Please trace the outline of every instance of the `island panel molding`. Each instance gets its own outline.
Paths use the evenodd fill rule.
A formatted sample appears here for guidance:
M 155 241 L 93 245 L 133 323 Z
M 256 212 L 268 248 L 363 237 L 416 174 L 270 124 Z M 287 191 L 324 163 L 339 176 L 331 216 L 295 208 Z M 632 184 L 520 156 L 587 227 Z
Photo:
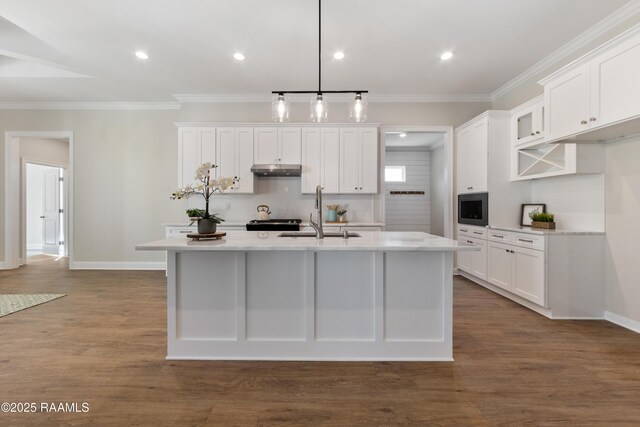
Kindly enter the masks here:
M 167 250 L 168 316 L 168 359 L 227 360 L 393 360 L 452 361 L 452 276 L 454 251 L 478 250 L 448 239 L 417 232 L 361 232 L 362 237 L 349 239 L 279 238 L 277 233 L 230 231 L 224 240 L 192 242 L 186 239 L 174 238 L 137 246 L 142 250 Z

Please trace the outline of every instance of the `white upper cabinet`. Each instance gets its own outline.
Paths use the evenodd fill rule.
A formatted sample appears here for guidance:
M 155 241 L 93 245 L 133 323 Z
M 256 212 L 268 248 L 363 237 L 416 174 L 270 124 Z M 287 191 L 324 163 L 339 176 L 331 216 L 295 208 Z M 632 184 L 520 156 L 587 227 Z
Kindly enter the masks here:
M 254 130 L 254 162 L 257 164 L 301 164 L 301 129 L 298 127 L 256 127 Z
M 485 115 L 467 124 L 462 128 L 456 131 L 457 167 L 457 184 L 458 194 L 467 193 L 486 192 L 488 188 L 488 122 L 489 118 Z
M 201 127 L 181 127 L 178 132 L 179 138 L 178 149 L 178 186 L 182 187 L 195 182 L 195 170 L 204 162 L 216 163 L 216 137 L 215 128 Z
M 216 163 L 218 166 L 216 173 L 216 177 L 227 176 L 239 177 L 239 181 L 235 184 L 233 189 L 226 190 L 227 192 L 240 193 L 253 193 L 253 184 L 254 176 L 250 169 L 253 164 L 254 146 L 253 142 L 254 136 L 253 128 L 249 127 L 236 128 L 232 127 L 221 127 L 216 129 L 217 149 Z
M 543 138 L 545 130 L 544 121 L 544 101 L 542 95 L 528 103 L 513 110 L 511 118 L 511 132 L 513 145 L 525 144 Z
M 301 185 L 302 193 L 315 193 L 316 186 L 321 185 L 324 193 L 339 193 L 339 181 L 340 173 L 339 169 L 340 161 L 340 132 L 339 128 L 304 128 L 302 131 L 302 164 Z
M 549 143 L 541 137 L 544 132 L 544 120 L 536 120 L 536 117 L 541 118 L 543 98 L 539 97 L 511 110 L 511 181 L 517 181 L 572 174 L 591 173 L 599 173 L 603 171 L 602 148 L 599 144 Z M 566 118 L 574 114 L 567 108 L 563 109 L 567 114 L 557 114 L 564 118 L 567 124 L 571 121 Z M 584 74 L 574 74 L 579 81 Z M 558 94 L 562 92 L 561 84 L 558 88 Z M 564 90 L 572 85 L 568 83 Z M 537 129 L 541 129 L 539 135 Z M 575 120 L 575 116 L 571 120 Z
M 544 87 L 545 106 L 544 117 L 547 128 L 546 143 L 572 138 L 571 142 L 590 141 L 604 141 L 621 136 L 640 132 L 640 120 L 617 127 L 611 127 L 640 117 L 640 24 L 544 79 L 540 82 Z
M 573 70 L 546 84 L 544 90 L 547 131 L 547 140 L 556 140 L 562 137 L 588 130 L 591 125 L 590 102 L 590 92 L 591 88 L 589 63 Z
M 253 128 L 249 127 L 238 128 L 230 127 L 180 127 L 178 131 L 179 139 L 178 167 L 179 171 L 179 188 L 195 182 L 195 171 L 203 162 L 211 162 L 218 166 L 213 172 L 214 177 L 229 176 L 237 177 L 241 180 L 231 189 L 226 192 L 239 193 L 253 193 L 253 175 L 250 170 L 253 163 Z
M 349 127 L 340 129 L 340 169 L 339 192 L 345 194 L 354 193 L 358 194 L 369 193 L 377 193 L 378 167 L 378 141 L 377 128 L 354 128 Z
M 592 100 L 591 107 L 592 117 L 598 119 L 593 125 L 603 126 L 640 115 L 640 36 L 639 36 L 610 49 L 594 59 L 591 63 L 592 87 Z

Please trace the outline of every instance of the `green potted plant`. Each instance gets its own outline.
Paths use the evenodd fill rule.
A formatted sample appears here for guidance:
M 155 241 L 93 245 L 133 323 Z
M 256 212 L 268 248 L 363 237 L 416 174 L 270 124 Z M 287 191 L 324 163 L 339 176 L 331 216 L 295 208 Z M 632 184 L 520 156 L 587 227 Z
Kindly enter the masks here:
M 201 195 L 205 200 L 205 209 L 188 209 L 187 214 L 191 218 L 198 220 L 198 234 L 210 234 L 216 232 L 216 226 L 224 220 L 216 215 L 209 212 L 209 204 L 211 196 L 216 192 L 222 192 L 234 185 L 239 179 L 236 177 L 221 177 L 216 179 L 211 177 L 211 170 L 218 167 L 212 163 L 208 162 L 200 165 L 196 170 L 196 177 L 197 184 L 193 185 L 188 185 L 173 192 L 170 198 L 173 200 L 187 199 L 195 195 Z
M 196 208 L 192 209 L 186 209 L 186 213 L 189 218 L 192 222 L 196 221 L 204 216 L 205 212 L 203 209 L 199 209 Z
M 532 221 L 531 227 L 541 229 L 555 229 L 556 225 L 554 221 L 554 215 L 550 213 L 534 211 L 530 213 L 530 217 Z

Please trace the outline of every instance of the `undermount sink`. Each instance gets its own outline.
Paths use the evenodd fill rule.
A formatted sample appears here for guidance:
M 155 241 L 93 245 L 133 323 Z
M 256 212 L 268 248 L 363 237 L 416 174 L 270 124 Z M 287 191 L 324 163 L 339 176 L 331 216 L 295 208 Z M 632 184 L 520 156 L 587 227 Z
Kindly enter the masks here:
M 280 234 L 279 233 L 278 237 L 311 237 L 316 238 L 316 232 L 284 232 Z M 324 237 L 338 237 L 345 238 L 344 233 L 338 232 L 323 232 Z M 361 237 L 359 233 L 348 232 L 348 238 L 355 237 Z

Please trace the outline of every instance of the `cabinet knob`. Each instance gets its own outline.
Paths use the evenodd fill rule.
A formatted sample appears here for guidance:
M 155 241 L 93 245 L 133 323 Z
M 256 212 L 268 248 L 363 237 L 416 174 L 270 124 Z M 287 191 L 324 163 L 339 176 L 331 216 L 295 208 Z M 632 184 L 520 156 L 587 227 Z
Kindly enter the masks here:
M 537 131 L 534 133 L 539 134 L 540 134 L 540 131 Z
M 586 120 L 582 120 L 581 123 L 583 125 L 587 124 L 588 122 Z
M 535 136 L 535 133 L 533 132 L 529 135 L 534 136 Z
M 357 188 L 359 187 L 354 187 L 355 190 L 359 189 Z
M 506 252 L 509 253 L 510 253 L 510 250 L 509 249 L 505 249 Z
M 592 122 L 596 121 L 596 117 L 591 117 L 590 120 Z

